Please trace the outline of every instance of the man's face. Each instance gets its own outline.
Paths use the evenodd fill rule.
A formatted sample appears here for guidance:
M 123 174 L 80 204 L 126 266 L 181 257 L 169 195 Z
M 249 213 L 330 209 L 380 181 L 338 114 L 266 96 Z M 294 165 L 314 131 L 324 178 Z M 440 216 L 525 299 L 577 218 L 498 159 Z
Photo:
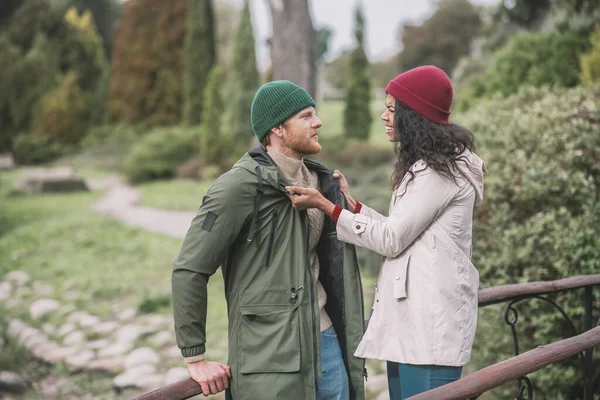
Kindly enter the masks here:
M 302 110 L 291 117 L 283 124 L 282 135 L 282 144 L 290 150 L 301 155 L 311 155 L 320 152 L 321 146 L 318 141 L 318 129 L 323 125 L 317 116 L 314 107 L 310 106 Z

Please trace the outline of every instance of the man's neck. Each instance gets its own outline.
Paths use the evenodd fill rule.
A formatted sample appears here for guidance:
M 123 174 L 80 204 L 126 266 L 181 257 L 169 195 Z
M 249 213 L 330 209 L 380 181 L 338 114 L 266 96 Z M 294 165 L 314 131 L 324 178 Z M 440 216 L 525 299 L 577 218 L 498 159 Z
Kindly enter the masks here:
M 275 145 L 268 146 L 273 150 L 289 158 L 295 159 L 300 161 L 303 160 L 303 155 L 298 153 L 291 149 L 287 147 L 275 144 Z

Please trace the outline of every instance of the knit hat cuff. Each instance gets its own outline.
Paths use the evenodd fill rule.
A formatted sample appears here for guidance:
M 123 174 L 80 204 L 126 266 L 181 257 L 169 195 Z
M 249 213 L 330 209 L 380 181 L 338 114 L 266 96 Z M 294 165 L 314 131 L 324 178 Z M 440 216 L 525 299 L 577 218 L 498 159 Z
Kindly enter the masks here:
M 392 95 L 396 99 L 400 101 L 419 114 L 432 121 L 441 124 L 449 124 L 449 117 L 451 112 L 441 109 L 423 99 L 408 89 L 392 80 L 386 88 L 385 92 Z
M 316 106 L 314 101 L 303 88 L 298 87 L 280 100 L 274 105 L 253 124 L 253 130 L 261 142 L 270 129 L 284 122 L 289 118 L 298 112 L 310 106 L 314 107 Z

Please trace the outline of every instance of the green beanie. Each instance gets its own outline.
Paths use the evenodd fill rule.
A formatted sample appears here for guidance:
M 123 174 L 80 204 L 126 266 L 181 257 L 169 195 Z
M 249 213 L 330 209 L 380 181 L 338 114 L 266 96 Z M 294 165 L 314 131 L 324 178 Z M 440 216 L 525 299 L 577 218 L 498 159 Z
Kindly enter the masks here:
M 290 117 L 307 107 L 311 106 L 315 107 L 315 102 L 305 89 L 289 81 L 282 80 L 265 83 L 257 92 L 253 100 L 251 108 L 251 118 L 252 128 L 259 141 L 262 141 L 266 134 L 274 127 L 284 122 Z

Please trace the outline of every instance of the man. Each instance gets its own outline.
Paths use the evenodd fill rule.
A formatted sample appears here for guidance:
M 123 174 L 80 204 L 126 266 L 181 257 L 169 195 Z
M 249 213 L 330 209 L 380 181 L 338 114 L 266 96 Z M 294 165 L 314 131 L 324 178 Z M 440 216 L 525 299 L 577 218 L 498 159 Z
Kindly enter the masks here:
M 187 234 L 173 269 L 172 286 L 176 336 L 191 377 L 201 385 L 204 394 L 214 394 L 227 388 L 227 399 L 341 399 L 364 399 L 363 380 L 364 360 L 352 356 L 363 334 L 362 290 L 354 246 L 337 241 L 334 222 L 318 210 L 295 211 L 284 187 L 292 184 L 320 189 L 333 203 L 345 207 L 346 201 L 332 172 L 316 162 L 302 157 L 320 152 L 317 134 L 322 122 L 316 117 L 314 101 L 304 89 L 288 81 L 275 81 L 264 85 L 257 91 L 251 109 L 252 128 L 262 145 L 244 156 L 210 188 Z M 229 320 L 229 351 L 228 366 L 204 359 L 208 279 L 220 265 L 223 273 Z

